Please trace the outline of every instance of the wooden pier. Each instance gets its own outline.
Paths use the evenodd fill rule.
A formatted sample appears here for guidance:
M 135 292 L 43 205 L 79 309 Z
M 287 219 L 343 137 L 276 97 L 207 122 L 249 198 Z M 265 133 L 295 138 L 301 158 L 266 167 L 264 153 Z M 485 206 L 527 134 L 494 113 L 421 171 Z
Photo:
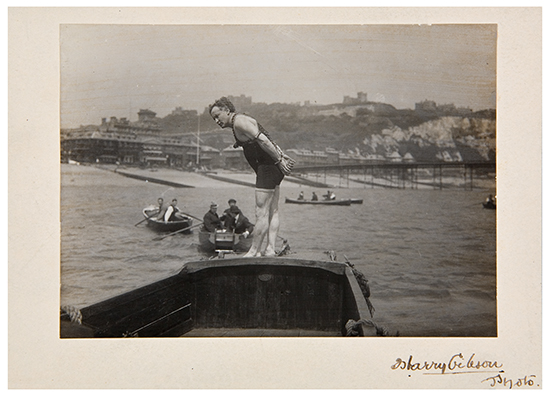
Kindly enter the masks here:
M 417 189 L 421 187 L 432 187 L 433 189 L 460 188 L 472 191 L 475 187 L 475 180 L 484 179 L 494 181 L 496 173 L 496 162 L 478 162 L 466 163 L 462 162 L 412 163 L 383 163 L 377 163 L 342 165 L 335 165 L 295 166 L 292 173 L 304 175 L 316 174 L 316 182 L 319 178 L 327 185 L 327 176 L 337 176 L 339 181 L 339 187 L 349 187 L 349 182 L 359 183 L 372 188 L 378 187 L 404 189 Z M 450 179 L 454 183 L 448 182 Z

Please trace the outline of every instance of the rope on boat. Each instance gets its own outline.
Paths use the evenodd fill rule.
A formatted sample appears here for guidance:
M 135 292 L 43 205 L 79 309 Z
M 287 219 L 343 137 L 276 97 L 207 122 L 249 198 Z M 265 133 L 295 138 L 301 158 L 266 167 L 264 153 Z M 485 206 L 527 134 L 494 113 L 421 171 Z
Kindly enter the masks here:
M 364 274 L 357 270 L 353 267 L 353 264 L 349 263 L 352 268 L 352 271 L 361 289 L 366 301 L 369 312 L 372 318 L 374 314 L 375 310 L 375 309 L 371 302 L 369 298 L 370 296 L 370 286 L 368 285 L 368 281 L 365 277 Z
M 356 321 L 350 318 L 345 326 L 346 332 L 346 336 L 359 336 L 360 334 L 359 330 L 361 325 L 365 325 L 370 326 L 375 328 L 377 336 L 389 336 L 389 331 L 385 327 L 377 325 L 376 323 L 370 320 L 362 319 Z
M 288 239 L 283 239 L 283 245 L 280 251 L 276 253 L 276 256 L 279 257 L 285 255 L 290 254 L 290 246 L 287 240 Z
M 82 315 L 79 309 L 78 309 L 73 306 L 62 306 L 60 311 L 61 317 L 66 316 L 68 316 L 71 322 L 75 323 L 82 324 Z
M 367 304 L 371 318 L 374 316 L 375 309 L 371 302 L 369 298 L 371 294 L 370 291 L 370 286 L 368 285 L 368 281 L 362 272 L 361 272 L 355 268 L 354 264 L 351 263 L 348 258 L 344 254 L 345 263 L 351 268 L 352 272 L 356 279 L 360 287 Z M 331 261 L 337 261 L 337 256 L 335 250 L 324 252 L 330 257 Z

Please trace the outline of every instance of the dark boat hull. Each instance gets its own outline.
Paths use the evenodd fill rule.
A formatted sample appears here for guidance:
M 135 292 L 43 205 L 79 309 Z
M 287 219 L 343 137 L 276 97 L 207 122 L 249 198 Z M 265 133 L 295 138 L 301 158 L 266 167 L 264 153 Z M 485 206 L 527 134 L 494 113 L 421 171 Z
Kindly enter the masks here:
M 216 240 L 216 234 L 206 231 L 201 230 L 199 233 L 199 242 L 201 250 L 207 252 L 214 252 L 217 250 L 232 250 L 236 252 L 245 252 L 249 250 L 251 246 L 253 240 L 252 235 L 249 235 L 248 238 L 244 238 L 241 234 L 235 234 L 227 233 L 227 236 L 231 236 L 231 243 L 229 247 L 227 243 L 220 243 L 219 238 L 217 243 Z
M 325 201 L 327 200 L 322 201 L 300 200 L 296 200 L 288 198 L 285 198 L 285 203 L 294 204 L 300 204 L 321 205 L 330 205 L 343 206 L 347 206 L 351 205 L 351 200 L 335 200 Z
M 155 215 L 155 211 L 144 210 L 143 214 L 147 219 L 147 226 L 154 230 L 158 232 L 173 232 L 181 230 L 190 227 L 193 223 L 193 219 L 186 217 L 181 220 L 177 221 L 172 221 L 166 222 L 159 220 L 151 218 L 150 217 Z M 181 233 L 192 233 L 192 230 L 188 230 Z
M 482 204 L 485 209 L 496 209 L 496 205 L 493 203 L 489 202 L 486 202 L 482 203 Z
M 346 325 L 350 320 L 357 321 L 369 317 L 368 306 L 351 268 L 343 263 L 282 258 L 267 258 L 263 257 L 200 261 L 186 264 L 178 274 L 102 302 L 81 309 L 82 324 L 72 323 L 63 315 L 61 323 L 61 338 L 132 337 L 222 336 L 226 335 L 259 334 L 263 336 L 293 336 L 300 335 L 337 336 L 346 335 Z M 357 329 L 360 336 L 377 335 L 374 328 L 362 324 Z

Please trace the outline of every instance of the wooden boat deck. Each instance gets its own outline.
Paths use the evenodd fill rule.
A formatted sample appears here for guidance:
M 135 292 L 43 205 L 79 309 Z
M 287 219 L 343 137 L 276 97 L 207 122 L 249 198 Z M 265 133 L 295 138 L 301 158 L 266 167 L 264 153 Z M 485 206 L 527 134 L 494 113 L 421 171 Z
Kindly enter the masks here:
M 237 258 L 218 260 L 205 260 L 187 263 L 178 274 L 81 309 L 82 325 L 73 326 L 65 316 L 61 328 L 61 338 L 116 337 L 333 337 L 345 335 L 347 321 L 365 319 L 370 316 L 366 300 L 350 267 L 344 263 L 291 258 L 287 257 L 275 258 Z M 373 336 L 377 333 L 373 327 L 360 324 L 359 334 L 363 336 Z
M 307 329 L 267 329 L 235 328 L 196 328 L 182 335 L 181 337 L 341 337 L 342 333 L 335 331 L 323 331 Z

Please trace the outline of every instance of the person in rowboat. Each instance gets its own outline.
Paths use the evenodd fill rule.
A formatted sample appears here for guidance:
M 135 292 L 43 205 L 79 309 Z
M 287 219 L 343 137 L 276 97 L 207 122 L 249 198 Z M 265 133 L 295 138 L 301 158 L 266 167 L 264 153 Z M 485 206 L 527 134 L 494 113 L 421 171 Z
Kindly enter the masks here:
M 222 222 L 218 216 L 217 211 L 218 205 L 214 202 L 212 202 L 209 211 L 204 215 L 203 220 L 203 231 L 214 232 L 218 229 L 223 228 Z
M 239 214 L 243 214 L 239 207 L 236 204 L 236 200 L 232 198 L 228 202 L 229 206 L 220 217 L 220 221 L 224 222 L 224 226 L 226 229 L 230 229 L 232 223 L 234 223 L 236 214 L 241 213 Z
M 210 106 L 210 114 L 216 123 L 222 128 L 231 128 L 236 142 L 234 147 L 242 146 L 245 157 L 256 174 L 255 194 L 256 208 L 256 226 L 251 247 L 244 257 L 255 257 L 261 255 L 261 247 L 263 240 L 267 235 L 267 245 L 264 252 L 264 256 L 275 256 L 275 246 L 279 225 L 278 202 L 279 198 L 280 184 L 285 175 L 289 175 L 295 162 L 292 158 L 283 153 L 279 146 L 272 140 L 265 129 L 253 118 L 245 114 L 237 113 L 235 107 L 226 97 L 222 97 Z
M 314 201 L 318 201 L 318 197 L 315 191 L 314 193 L 313 191 L 311 200 Z
M 158 208 L 158 212 L 155 217 L 156 217 L 157 220 L 159 220 L 163 221 L 165 217 L 167 210 L 172 206 L 167 203 L 165 203 L 163 198 L 161 196 L 158 200 L 159 207 Z
M 158 203 L 158 212 L 159 214 L 162 209 L 164 203 L 164 199 L 161 197 L 159 197 L 157 201 Z
M 232 208 L 235 207 L 236 207 L 236 200 L 232 198 L 228 200 L 229 208 L 225 209 L 224 212 L 220 218 L 223 221 L 230 221 L 232 217 L 234 217 L 232 213 Z
M 300 200 L 304 200 L 304 194 L 302 190 L 299 194 L 298 198 L 296 199 Z
M 164 215 L 164 220 L 165 222 L 172 221 L 178 221 L 188 218 L 179 212 L 181 212 L 177 205 L 177 200 L 178 199 L 174 198 L 171 203 L 170 207 L 168 207 Z
M 336 196 L 334 192 L 330 190 L 327 190 L 327 194 L 325 194 L 322 196 L 326 199 L 324 200 L 335 200 Z
M 235 205 L 230 208 L 231 217 L 229 217 L 225 224 L 226 228 L 233 231 L 237 234 L 242 234 L 243 237 L 246 238 L 251 234 L 254 229 L 254 225 L 249 220 L 236 205 Z

